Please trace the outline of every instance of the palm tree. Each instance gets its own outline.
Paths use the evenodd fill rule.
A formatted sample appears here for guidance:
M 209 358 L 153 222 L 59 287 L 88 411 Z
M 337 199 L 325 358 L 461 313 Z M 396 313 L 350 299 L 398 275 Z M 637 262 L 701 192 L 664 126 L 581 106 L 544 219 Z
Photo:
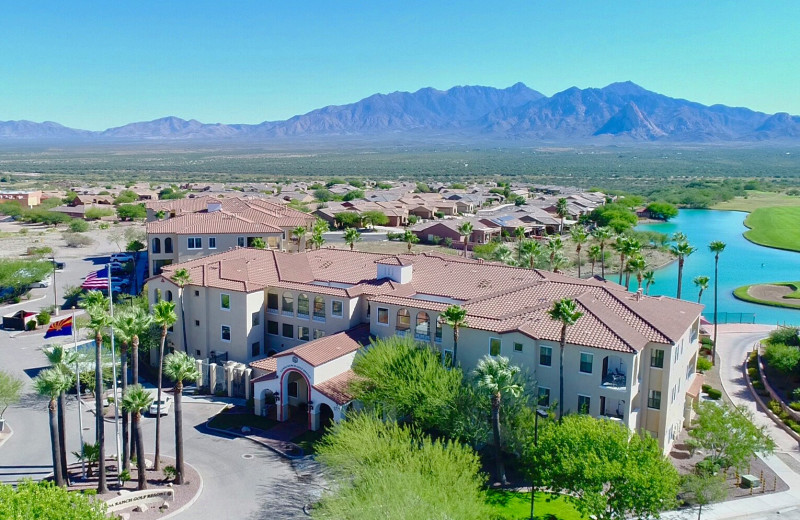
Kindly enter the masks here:
M 484 391 L 490 396 L 492 409 L 491 416 L 495 448 L 496 468 L 496 478 L 503 485 L 507 484 L 502 457 L 500 433 L 500 414 L 503 395 L 510 395 L 516 398 L 521 395 L 523 388 L 517 379 L 520 370 L 518 366 L 511 365 L 508 358 L 501 356 L 494 357 L 487 355 L 479 361 L 473 373 L 478 389 Z
M 620 254 L 619 275 L 619 285 L 622 285 L 623 275 L 624 272 L 626 255 L 629 248 L 627 243 L 629 239 L 626 235 L 618 235 L 615 239 L 615 243 L 611 246 Z
M 629 271 L 635 275 L 638 282 L 637 291 L 642 289 L 642 283 L 644 278 L 644 274 L 647 270 L 647 263 L 643 256 L 639 254 L 632 256 L 628 261 L 628 267 Z
M 345 242 L 349 245 L 350 250 L 352 251 L 355 243 L 361 241 L 361 235 L 356 228 L 347 228 L 344 233 L 343 237 Z
M 119 313 L 115 314 L 113 325 L 116 337 L 121 343 L 120 353 L 122 377 L 122 392 L 125 393 L 128 383 L 128 347 L 132 346 L 133 383 L 138 384 L 138 357 L 139 335 L 148 330 L 153 321 L 152 316 L 139 306 L 133 305 L 120 307 Z M 129 469 L 131 448 L 134 445 L 132 431 L 130 436 L 131 440 L 129 444 L 129 413 L 123 412 L 122 417 L 123 455 L 122 453 L 123 469 Z
M 577 259 L 578 274 L 578 278 L 581 278 L 581 255 L 582 245 L 588 240 L 588 236 L 584 228 L 579 226 L 571 228 L 571 236 L 572 240 L 576 247 Z
M 714 292 L 714 335 L 712 347 L 712 364 L 716 364 L 716 348 L 717 340 L 718 318 L 718 265 L 720 253 L 724 251 L 726 244 L 721 241 L 712 241 L 709 245 L 709 251 L 715 254 Z
M 685 258 L 697 250 L 687 242 L 679 242 L 679 243 L 670 247 L 670 253 L 678 259 L 678 277 L 677 298 L 681 299 L 682 277 Z
M 678 243 L 683 242 L 687 242 L 688 240 L 687 236 L 682 232 L 678 231 L 677 231 L 673 233 L 671 238 L 674 242 Z
M 419 242 L 419 239 L 415 233 L 409 229 L 406 229 L 402 236 L 402 240 L 407 243 L 408 252 L 411 253 L 412 247 L 413 244 Z
M 186 354 L 181 352 L 177 352 L 167 356 L 164 361 L 164 371 L 167 376 L 175 382 L 174 391 L 175 442 L 176 462 L 176 473 L 175 484 L 183 484 L 184 465 L 183 448 L 182 419 L 182 394 L 184 381 L 195 381 L 201 376 L 196 366 L 195 361 Z
M 299 254 L 301 247 L 301 243 L 306 234 L 306 228 L 302 226 L 298 226 L 291 231 L 292 236 L 297 238 L 297 251 Z
M 701 303 L 701 299 L 704 291 L 708 288 L 710 280 L 709 276 L 698 276 L 693 279 L 693 283 L 697 286 L 699 290 L 698 299 L 698 303 Z
M 625 253 L 626 258 L 632 258 L 636 256 L 641 256 L 641 250 L 642 246 L 640 242 L 636 239 L 632 238 L 628 238 L 624 243 L 624 247 Z M 630 277 L 632 270 L 630 269 L 630 265 L 626 265 L 626 278 L 625 285 L 628 289 L 630 282 Z
M 156 439 L 155 446 L 154 467 L 155 471 L 159 469 L 160 444 L 160 428 L 162 392 L 163 363 L 165 342 L 168 329 L 177 321 L 177 317 L 174 311 L 175 307 L 173 302 L 162 300 L 157 303 L 153 308 L 154 322 L 161 327 L 160 343 L 158 361 L 157 392 Z M 142 452 L 139 452 L 140 457 Z
M 591 262 L 592 268 L 592 277 L 595 273 L 595 265 L 597 261 L 601 258 L 602 254 L 601 250 L 599 245 L 591 245 L 588 250 L 588 255 Z
M 58 370 L 64 374 L 68 379 L 72 380 L 73 376 L 72 370 L 68 367 L 76 362 L 77 356 L 75 352 L 67 352 L 62 345 L 56 345 L 51 348 L 43 351 L 54 369 Z M 61 448 L 61 464 L 64 478 L 68 480 L 67 469 L 66 446 L 66 418 L 65 414 L 66 406 L 66 392 L 69 388 L 65 388 L 59 393 L 58 400 L 58 408 L 57 412 L 59 440 Z
M 649 290 L 651 285 L 655 284 L 655 276 L 653 270 L 648 270 L 643 274 L 643 279 L 645 283 L 645 294 L 649 294 Z
M 464 222 L 457 228 L 459 233 L 464 239 L 464 257 L 466 258 L 468 255 L 468 247 L 469 239 L 473 232 L 474 227 L 472 223 L 468 221 Z
M 559 233 L 563 233 L 564 224 L 564 220 L 567 215 L 568 217 L 568 203 L 566 198 L 558 198 L 556 205 L 556 213 L 560 218 L 560 224 Z
M 441 315 L 447 325 L 453 328 L 453 366 L 457 366 L 457 353 L 459 334 L 460 328 L 467 326 L 467 313 L 466 309 L 458 305 L 450 305 Z
M 93 472 L 93 465 L 99 461 L 99 445 L 95 443 L 84 443 L 80 452 L 72 452 L 75 457 L 80 461 L 85 462 L 86 466 L 86 474 L 87 478 L 92 478 Z
M 38 394 L 49 397 L 48 409 L 52 459 L 54 479 L 57 486 L 66 486 L 66 481 L 64 477 L 64 469 L 62 466 L 62 454 L 63 448 L 60 441 L 57 423 L 57 400 L 61 392 L 63 392 L 71 386 L 71 382 L 67 376 L 60 370 L 52 368 L 41 371 L 34 381 L 35 388 Z
M 492 255 L 495 260 L 505 264 L 513 263 L 513 256 L 509 247 L 504 244 L 500 244 L 493 252 Z
M 563 268 L 567 267 L 570 262 L 566 255 L 562 251 L 557 251 L 551 259 L 551 268 L 554 273 L 561 273 Z
M 311 243 L 318 251 L 325 242 L 324 233 L 330 230 L 327 222 L 323 220 L 318 218 L 315 222 L 312 229 Z
M 534 239 L 530 240 L 525 240 L 518 246 L 521 251 L 523 256 L 528 260 L 529 268 L 533 269 L 538 259 L 543 254 L 541 243 Z
M 564 365 L 564 353 L 566 345 L 566 335 L 568 327 L 574 325 L 583 314 L 583 313 L 577 310 L 577 306 L 574 300 L 568 298 L 564 298 L 555 302 L 552 308 L 547 311 L 550 318 L 561 323 L 560 343 L 559 354 L 560 359 L 559 372 L 559 422 L 563 417 L 564 377 L 563 373 Z
M 605 252 L 604 250 L 606 242 L 612 238 L 613 234 L 611 230 L 607 227 L 600 227 L 595 229 L 592 233 L 594 239 L 598 242 L 600 247 L 601 269 L 601 277 L 605 280 Z
M 178 296 L 180 307 L 180 311 L 182 326 L 182 336 L 184 351 L 188 353 L 188 346 L 187 341 L 185 320 L 184 301 L 184 288 L 192 281 L 188 270 L 184 268 L 181 268 L 176 270 L 170 278 L 172 282 L 178 286 Z
M 520 264 L 521 260 L 521 254 L 520 245 L 522 241 L 525 237 L 525 231 L 524 227 L 520 226 L 514 229 L 514 233 L 517 245 L 517 264 Z
M 554 272 L 554 266 L 556 253 L 561 252 L 563 248 L 563 244 L 562 240 L 560 236 L 551 236 L 546 244 L 546 248 L 549 254 L 550 270 Z
M 152 402 L 152 397 L 150 393 L 144 389 L 141 385 L 136 384 L 130 386 L 127 391 L 123 396 L 122 403 L 122 408 L 127 412 L 132 414 L 132 425 L 135 441 L 137 448 L 137 490 L 143 490 L 147 488 L 145 459 L 141 426 L 141 412 L 149 407 Z
M 86 310 L 89 316 L 88 328 L 94 332 L 95 336 L 95 390 L 96 436 L 95 441 L 99 445 L 98 482 L 97 492 L 101 494 L 107 492 L 105 460 L 105 442 L 103 404 L 103 397 L 102 362 L 101 357 L 103 332 L 111 325 L 111 318 L 107 310 L 109 306 L 109 300 L 99 291 L 90 291 L 81 299 L 81 304 Z

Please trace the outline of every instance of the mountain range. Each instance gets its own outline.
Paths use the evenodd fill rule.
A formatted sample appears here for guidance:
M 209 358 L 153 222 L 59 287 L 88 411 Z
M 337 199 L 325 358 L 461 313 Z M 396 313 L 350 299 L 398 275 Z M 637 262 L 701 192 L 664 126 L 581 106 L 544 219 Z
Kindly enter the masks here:
M 548 97 L 520 83 L 504 89 L 480 86 L 457 86 L 445 91 L 425 87 L 417 91 L 376 94 L 351 104 L 324 107 L 283 121 L 268 121 L 258 124 L 209 124 L 172 117 L 133 123 L 99 132 L 69 128 L 53 122 L 0 121 L 0 139 L 109 141 L 116 140 L 271 140 L 307 137 L 326 138 L 348 136 L 381 139 L 403 136 L 544 141 L 590 141 L 743 142 L 800 139 L 800 117 L 782 113 L 772 115 L 743 108 L 715 105 L 709 106 L 652 92 L 630 82 L 619 82 L 600 88 L 570 88 Z

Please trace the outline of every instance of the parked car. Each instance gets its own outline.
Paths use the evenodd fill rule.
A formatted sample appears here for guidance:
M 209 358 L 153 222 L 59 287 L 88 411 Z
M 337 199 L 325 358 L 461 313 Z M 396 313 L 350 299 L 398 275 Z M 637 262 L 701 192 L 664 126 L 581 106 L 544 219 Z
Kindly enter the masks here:
M 52 275 L 48 275 L 47 277 L 42 280 L 33 283 L 29 285 L 29 288 L 44 288 L 49 287 L 52 283 Z
M 110 262 L 116 262 L 124 263 L 135 260 L 131 253 L 124 252 L 122 253 L 114 253 L 110 255 Z
M 126 267 L 126 263 L 118 262 L 114 261 L 109 264 L 111 269 L 112 273 L 116 273 L 124 271 Z
M 166 415 L 169 413 L 172 403 L 172 397 L 168 396 L 162 394 L 161 407 L 161 415 Z M 149 411 L 150 415 L 156 415 L 158 412 L 158 401 L 154 399 L 153 403 L 150 406 Z

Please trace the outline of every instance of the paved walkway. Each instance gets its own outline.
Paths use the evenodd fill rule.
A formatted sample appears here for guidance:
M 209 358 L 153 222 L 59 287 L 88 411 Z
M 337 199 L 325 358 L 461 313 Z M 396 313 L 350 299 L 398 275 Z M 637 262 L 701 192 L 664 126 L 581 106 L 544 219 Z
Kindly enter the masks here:
M 743 364 L 748 354 L 757 342 L 768 334 L 774 327 L 762 325 L 721 325 L 719 330 L 717 354 L 723 388 L 730 400 L 736 405 L 742 405 L 753 411 L 756 424 L 765 425 L 777 446 L 775 454 L 762 458 L 786 483 L 790 489 L 784 492 L 753 496 L 712 505 L 704 508 L 702 518 L 706 520 L 720 520 L 759 519 L 775 513 L 794 511 L 800 506 L 800 447 L 796 441 L 772 421 L 757 405 L 746 384 L 743 368 Z M 698 516 L 695 508 L 687 510 L 664 514 L 662 518 L 673 519 L 693 519 Z

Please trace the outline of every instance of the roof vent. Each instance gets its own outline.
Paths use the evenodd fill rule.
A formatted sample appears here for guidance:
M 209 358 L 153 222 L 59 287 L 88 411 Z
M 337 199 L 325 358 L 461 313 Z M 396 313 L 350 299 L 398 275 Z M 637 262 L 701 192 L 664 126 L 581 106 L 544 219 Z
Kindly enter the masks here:
M 222 207 L 222 203 L 218 201 L 209 201 L 207 204 L 207 212 L 211 213 L 221 211 Z
M 636 292 L 636 301 L 640 301 L 643 295 L 643 290 L 642 288 L 638 288 Z

